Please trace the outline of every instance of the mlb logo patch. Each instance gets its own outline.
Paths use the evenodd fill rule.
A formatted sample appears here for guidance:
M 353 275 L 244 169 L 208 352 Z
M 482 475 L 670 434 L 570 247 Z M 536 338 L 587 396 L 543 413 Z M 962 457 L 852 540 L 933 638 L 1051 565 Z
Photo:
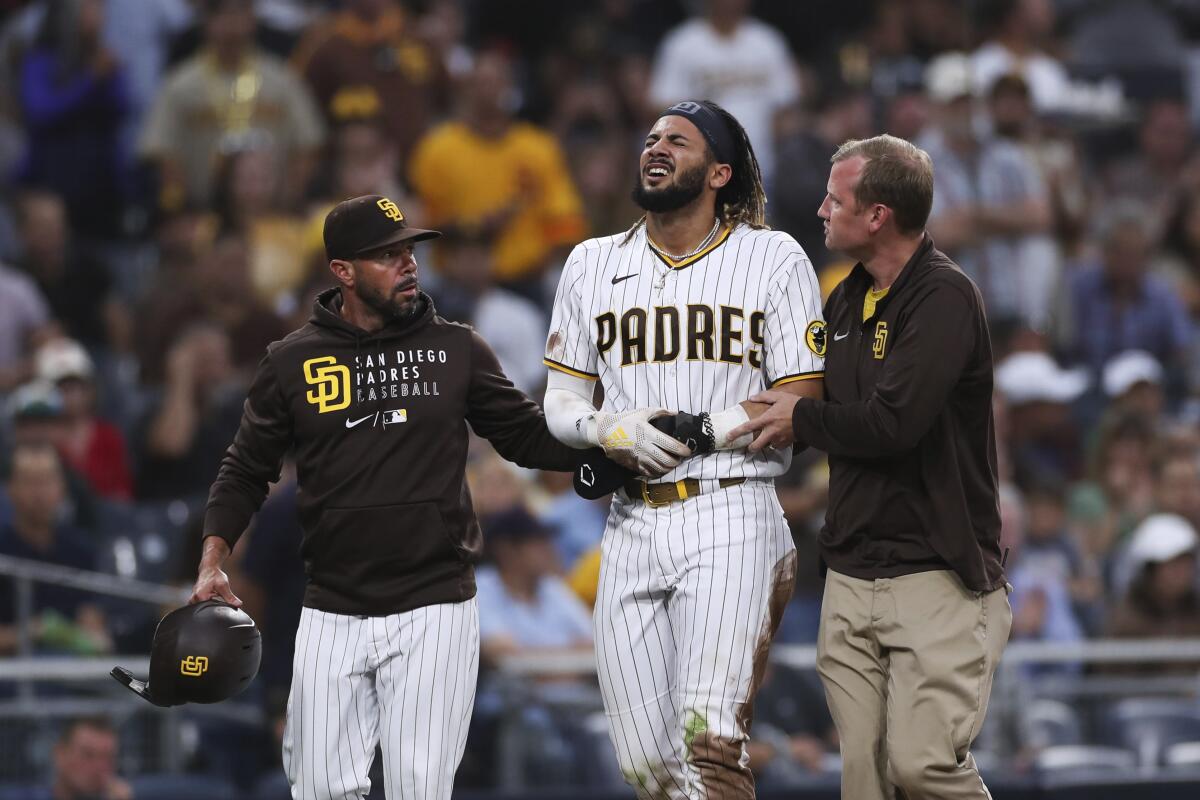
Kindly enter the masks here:
M 406 409 L 396 409 L 383 412 L 383 426 L 402 423 L 407 422 L 407 413 Z

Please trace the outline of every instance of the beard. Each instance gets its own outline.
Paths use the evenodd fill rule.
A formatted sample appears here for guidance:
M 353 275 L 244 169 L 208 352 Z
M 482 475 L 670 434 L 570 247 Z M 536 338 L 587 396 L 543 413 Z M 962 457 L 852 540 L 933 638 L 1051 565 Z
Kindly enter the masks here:
M 415 317 L 421 306 L 421 296 L 419 292 L 411 299 L 405 299 L 398 297 L 398 292 L 385 293 L 363 284 L 356 284 L 354 290 L 356 295 L 361 302 L 385 320 L 392 321 L 402 321 Z
M 683 172 L 677 172 L 671 185 L 660 189 L 651 189 L 644 187 L 640 174 L 632 193 L 632 201 L 645 211 L 651 213 L 666 213 L 676 211 L 686 206 L 698 198 L 703 191 L 708 164 L 703 164 Z

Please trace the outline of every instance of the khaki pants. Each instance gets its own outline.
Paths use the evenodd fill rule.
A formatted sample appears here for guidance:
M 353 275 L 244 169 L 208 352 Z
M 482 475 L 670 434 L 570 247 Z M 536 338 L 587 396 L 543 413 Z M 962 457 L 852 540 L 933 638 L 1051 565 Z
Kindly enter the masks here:
M 819 633 L 817 666 L 840 739 L 843 762 L 842 797 L 846 800 L 891 800 L 899 795 L 912 800 L 990 798 L 968 749 L 983 724 L 995 670 L 1009 635 L 1012 619 L 1006 587 L 987 593 L 970 592 L 953 571 L 930 571 L 889 579 L 863 580 L 828 571 Z

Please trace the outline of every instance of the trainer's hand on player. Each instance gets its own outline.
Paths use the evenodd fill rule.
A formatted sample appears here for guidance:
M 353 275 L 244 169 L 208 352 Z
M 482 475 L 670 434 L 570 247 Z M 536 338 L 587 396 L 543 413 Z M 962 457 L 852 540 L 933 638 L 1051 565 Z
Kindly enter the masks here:
M 776 390 L 768 390 L 750 398 L 751 402 L 770 405 L 762 413 L 730 431 L 728 438 L 732 440 L 745 434 L 759 434 L 747 447 L 747 452 L 758 452 L 768 447 L 779 449 L 791 446 L 795 440 L 792 418 L 798 396 L 790 393 Z
M 693 452 L 686 445 L 652 426 L 649 420 L 672 414 L 664 409 L 638 409 L 620 414 L 598 413 L 595 418 L 598 442 L 607 457 L 624 467 L 646 477 L 658 477 L 675 468 L 682 460 L 691 456 Z

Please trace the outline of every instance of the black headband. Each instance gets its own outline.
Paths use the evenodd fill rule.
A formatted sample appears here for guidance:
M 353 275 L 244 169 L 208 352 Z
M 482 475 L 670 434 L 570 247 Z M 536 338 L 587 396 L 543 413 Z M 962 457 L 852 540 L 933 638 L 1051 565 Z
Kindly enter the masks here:
M 735 149 L 732 135 L 722 117 L 703 103 L 692 101 L 682 101 L 667 109 L 662 116 L 675 115 L 683 117 L 691 121 L 703 135 L 718 163 L 731 164 Z

